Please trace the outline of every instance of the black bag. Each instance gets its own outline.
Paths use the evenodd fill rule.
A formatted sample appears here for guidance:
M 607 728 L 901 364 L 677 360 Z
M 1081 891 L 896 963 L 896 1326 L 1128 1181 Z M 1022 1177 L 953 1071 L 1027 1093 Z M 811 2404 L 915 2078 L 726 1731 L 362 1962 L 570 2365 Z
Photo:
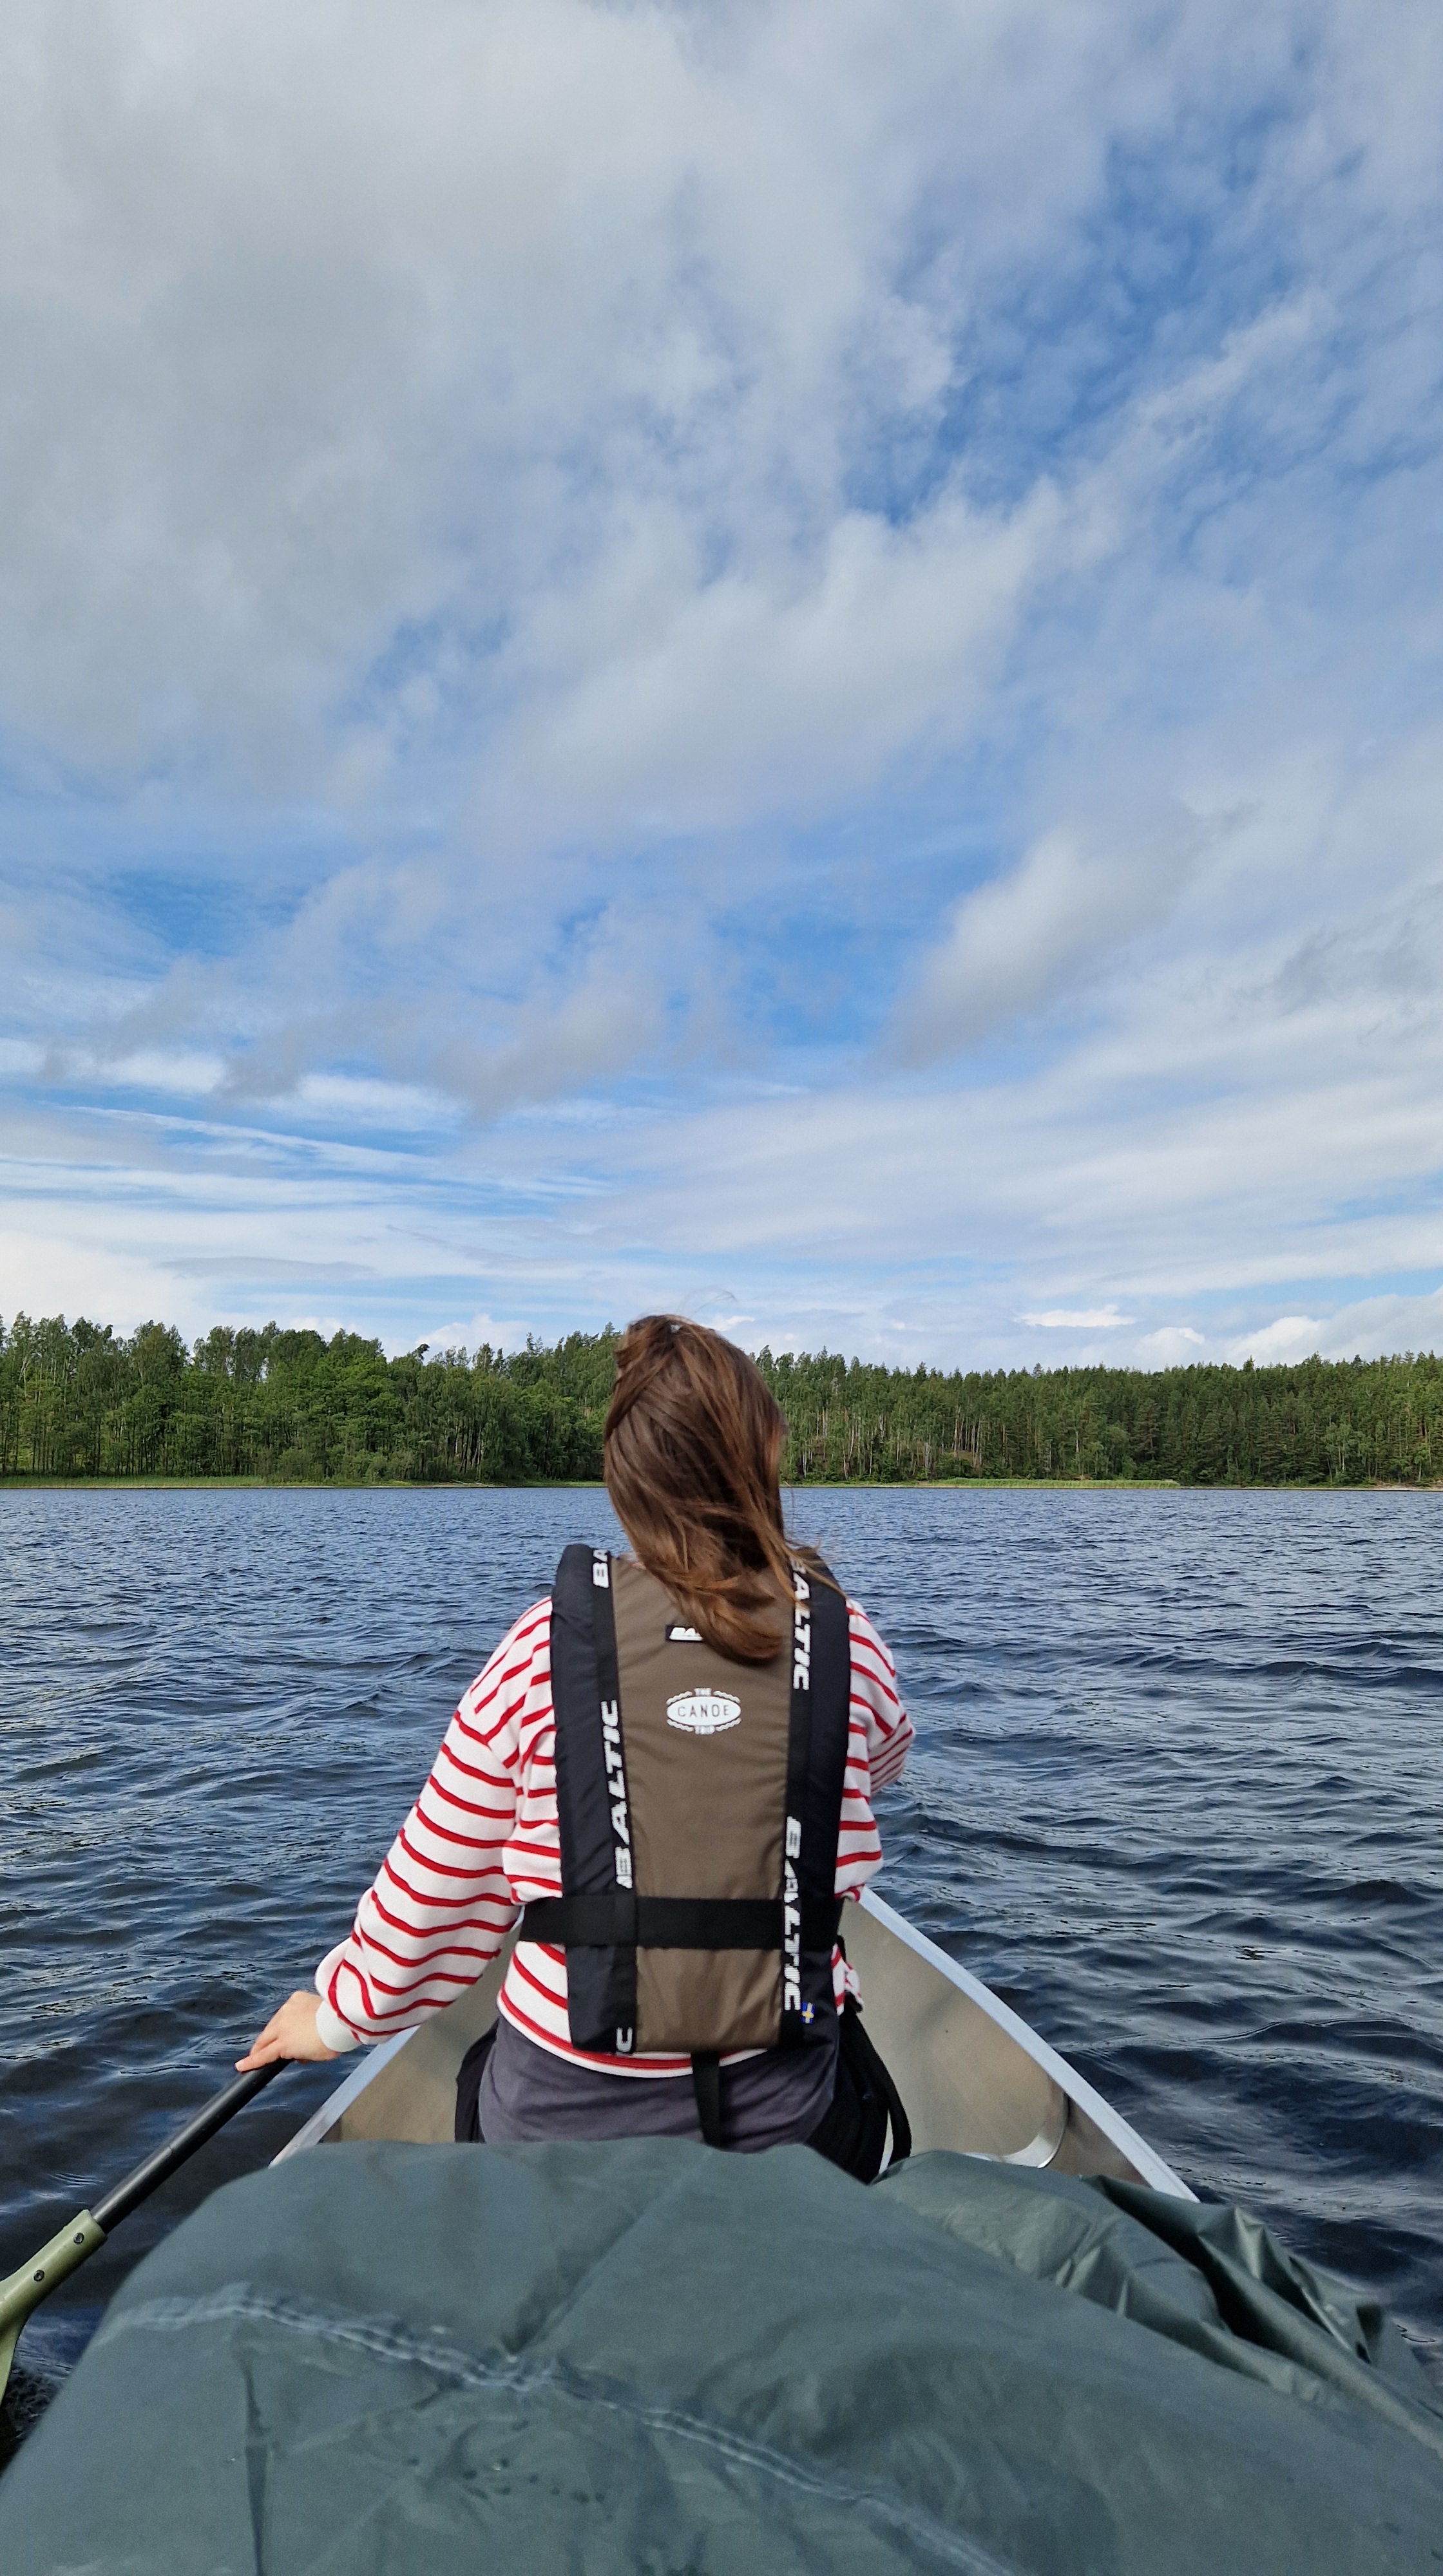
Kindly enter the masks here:
M 837 2080 L 832 2102 L 806 2144 L 861 2182 L 874 2182 L 881 2170 L 890 2126 L 892 2147 L 887 2169 L 895 2170 L 911 2153 L 911 2128 L 893 2078 L 868 2035 L 856 2000 L 848 1995 L 840 2016 Z
M 479 2093 L 488 2060 L 496 2041 L 499 2024 L 493 2023 L 490 2029 L 468 2049 L 458 2069 L 454 2134 L 456 2143 L 481 2143 L 482 2139 L 479 2117 Z

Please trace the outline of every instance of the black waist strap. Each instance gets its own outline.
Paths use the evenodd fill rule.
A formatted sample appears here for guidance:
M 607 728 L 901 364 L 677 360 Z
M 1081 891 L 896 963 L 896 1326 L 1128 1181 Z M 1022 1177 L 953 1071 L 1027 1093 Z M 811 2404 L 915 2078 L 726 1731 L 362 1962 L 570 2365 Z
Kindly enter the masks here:
M 785 1933 L 781 1900 L 701 1899 L 638 1896 L 619 1889 L 529 1902 L 517 1928 L 518 1938 L 563 1947 L 781 1951 Z M 801 1900 L 801 1946 L 809 1951 L 831 1946 L 840 1920 L 840 1902 Z

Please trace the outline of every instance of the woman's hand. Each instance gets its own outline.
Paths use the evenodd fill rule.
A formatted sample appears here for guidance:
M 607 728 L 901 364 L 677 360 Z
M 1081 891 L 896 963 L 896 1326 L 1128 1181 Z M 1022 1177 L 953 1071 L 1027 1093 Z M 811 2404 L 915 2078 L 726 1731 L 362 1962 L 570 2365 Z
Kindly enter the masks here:
M 320 2061 L 333 2059 L 339 2053 L 324 2046 L 317 2034 L 318 1995 L 312 1989 L 293 1992 L 254 2041 L 248 2054 L 236 2062 L 238 2071 L 248 2071 L 279 2059 Z

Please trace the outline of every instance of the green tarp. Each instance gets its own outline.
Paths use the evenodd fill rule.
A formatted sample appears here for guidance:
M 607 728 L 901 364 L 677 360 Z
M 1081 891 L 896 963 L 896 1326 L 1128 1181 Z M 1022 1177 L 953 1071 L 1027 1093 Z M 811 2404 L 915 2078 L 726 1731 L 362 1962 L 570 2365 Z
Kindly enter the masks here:
M 867 2191 L 801 2148 L 733 2158 L 677 2141 L 482 2149 L 357 2145 L 319 2150 L 219 2192 L 131 2275 L 70 2382 L 0 2483 L 0 2567 L 13 2576 L 436 2576 L 495 2569 L 498 2576 L 747 2576 L 892 2570 L 1225 2576 L 1443 2571 L 1443 2413 L 1431 2382 L 1378 2316 L 1286 2256 L 1239 2213 L 933 2154 Z

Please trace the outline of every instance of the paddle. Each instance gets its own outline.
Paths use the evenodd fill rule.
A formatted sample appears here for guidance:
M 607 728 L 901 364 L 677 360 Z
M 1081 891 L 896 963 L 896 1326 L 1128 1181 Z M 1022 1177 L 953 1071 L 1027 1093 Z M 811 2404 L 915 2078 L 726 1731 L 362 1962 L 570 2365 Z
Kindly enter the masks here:
M 234 2079 L 91 2209 L 83 2209 L 23 2266 L 0 2283 L 0 2400 L 4 2395 L 19 2334 L 30 2313 L 52 2289 L 78 2267 L 122 2221 L 292 2061 L 281 2057 Z

